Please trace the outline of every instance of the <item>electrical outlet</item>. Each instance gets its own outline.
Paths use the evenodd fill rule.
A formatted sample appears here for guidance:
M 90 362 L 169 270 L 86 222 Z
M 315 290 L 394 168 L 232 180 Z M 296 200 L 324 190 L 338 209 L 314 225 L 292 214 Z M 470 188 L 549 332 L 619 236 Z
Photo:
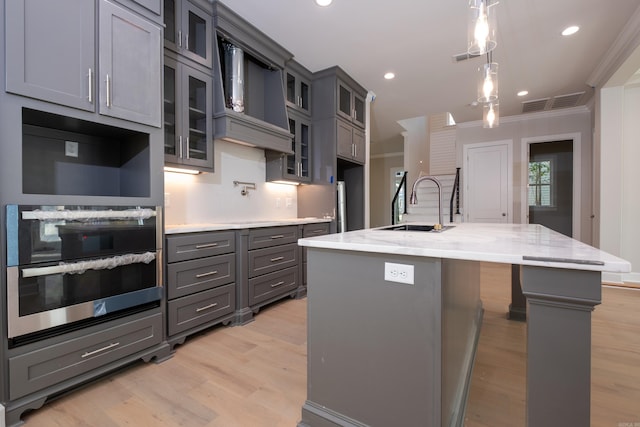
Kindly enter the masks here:
M 385 262 L 384 280 L 389 281 L 414 285 L 414 266 L 412 265 L 393 263 Z

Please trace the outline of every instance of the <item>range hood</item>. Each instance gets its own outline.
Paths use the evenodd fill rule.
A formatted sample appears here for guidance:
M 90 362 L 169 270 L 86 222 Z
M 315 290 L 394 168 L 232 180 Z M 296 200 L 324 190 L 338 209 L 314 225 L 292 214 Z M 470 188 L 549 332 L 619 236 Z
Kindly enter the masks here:
M 291 145 L 292 134 L 290 134 L 284 92 L 283 68 L 285 64 L 293 55 L 218 1 L 214 3 L 214 23 L 216 30 L 216 38 L 214 60 L 214 138 L 254 147 L 292 154 Z

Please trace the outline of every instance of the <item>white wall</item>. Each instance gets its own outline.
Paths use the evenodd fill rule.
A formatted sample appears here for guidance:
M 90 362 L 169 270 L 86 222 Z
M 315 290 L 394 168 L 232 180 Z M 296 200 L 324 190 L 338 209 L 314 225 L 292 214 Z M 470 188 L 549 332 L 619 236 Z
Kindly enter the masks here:
M 263 219 L 288 219 L 297 217 L 297 189 L 296 185 L 277 184 L 265 182 L 266 170 L 264 151 L 262 150 L 222 141 L 215 141 L 215 172 L 201 175 L 188 175 L 165 172 L 165 224 L 170 225 L 208 223 Z M 241 196 L 241 187 L 234 186 L 233 180 L 255 182 L 257 186 L 257 190 L 250 190 L 247 196 Z
M 640 209 L 640 194 L 637 187 L 640 182 L 640 168 L 637 163 L 640 158 L 640 120 L 640 86 L 618 86 L 602 89 L 600 93 L 601 128 L 600 133 L 601 142 L 600 181 L 601 190 L 600 201 L 601 220 L 600 227 L 600 248 L 632 263 L 632 273 L 623 275 L 607 273 L 603 276 L 604 280 L 614 282 L 631 282 L 640 283 L 640 246 L 638 242 L 640 235 L 640 224 L 638 220 Z
M 580 208 L 581 212 L 580 227 L 580 240 L 590 244 L 592 240 L 592 172 L 593 168 L 592 151 L 592 123 L 590 110 L 583 107 L 572 108 L 501 118 L 499 127 L 491 129 L 484 129 L 481 122 L 472 122 L 457 124 L 456 148 L 457 152 L 457 167 L 463 167 L 463 146 L 467 144 L 505 140 L 513 140 L 513 216 L 515 224 L 523 222 L 522 214 L 522 194 L 528 182 L 522 180 L 522 151 L 528 139 L 549 136 L 572 134 L 579 134 L 581 147 L 581 177 Z M 464 182 L 464 168 L 461 171 Z
M 402 133 L 404 137 L 404 169 L 408 172 L 407 179 L 408 185 L 412 185 L 419 176 L 421 171 L 428 175 L 429 159 L 428 131 L 427 118 L 423 116 L 399 121 L 397 122 L 407 131 Z

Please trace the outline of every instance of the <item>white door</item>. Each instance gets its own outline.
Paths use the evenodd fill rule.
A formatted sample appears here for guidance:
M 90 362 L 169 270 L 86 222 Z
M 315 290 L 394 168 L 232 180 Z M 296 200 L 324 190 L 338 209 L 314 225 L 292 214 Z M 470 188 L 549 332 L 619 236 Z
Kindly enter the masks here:
M 487 143 L 465 145 L 463 151 L 466 166 L 463 170 L 465 186 L 464 199 L 465 216 L 467 222 L 499 223 L 512 223 L 511 205 L 512 195 L 512 169 L 511 152 L 512 140 Z

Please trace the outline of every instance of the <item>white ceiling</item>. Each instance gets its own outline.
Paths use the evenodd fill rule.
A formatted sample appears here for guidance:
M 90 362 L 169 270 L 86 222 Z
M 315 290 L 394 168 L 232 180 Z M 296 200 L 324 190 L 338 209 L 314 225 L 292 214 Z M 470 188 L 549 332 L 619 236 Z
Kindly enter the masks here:
M 318 8 L 313 0 L 222 0 L 225 4 L 295 55 L 296 60 L 313 72 L 338 65 L 376 96 L 372 105 L 371 126 L 371 142 L 383 142 L 396 137 L 403 129 L 397 124 L 398 120 L 447 112 L 451 112 L 457 123 L 482 119 L 482 108 L 470 105 L 476 97 L 476 69 L 486 58 L 477 58 L 455 63 L 452 55 L 465 53 L 467 40 L 467 0 L 395 0 L 388 2 L 377 0 L 336 0 L 327 8 Z M 635 10 L 640 6 L 640 0 L 501 0 L 497 6 L 498 32 L 498 46 L 493 52 L 493 60 L 499 63 L 499 92 L 501 117 L 522 113 L 522 102 L 586 91 L 580 103 L 588 101 L 593 92 L 586 82 Z M 579 25 L 581 30 L 573 36 L 564 37 L 559 34 L 568 25 Z M 382 77 L 387 70 L 396 73 L 395 80 L 387 81 Z M 518 98 L 515 93 L 524 88 L 530 92 L 526 97 Z

